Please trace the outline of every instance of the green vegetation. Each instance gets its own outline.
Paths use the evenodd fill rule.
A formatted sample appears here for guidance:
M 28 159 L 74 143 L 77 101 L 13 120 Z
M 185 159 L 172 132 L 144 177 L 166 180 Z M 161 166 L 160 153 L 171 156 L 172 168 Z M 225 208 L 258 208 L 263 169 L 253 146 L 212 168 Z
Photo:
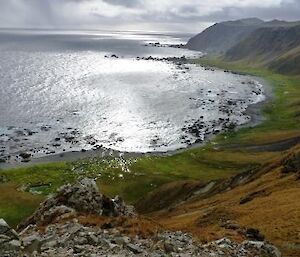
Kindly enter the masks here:
M 286 26 L 277 26 L 263 27 L 258 29 L 243 40 L 239 42 L 226 52 L 224 56 L 227 61 L 243 61 L 255 66 L 266 67 L 277 73 L 289 75 L 300 74 L 299 58 L 299 44 L 300 26 L 293 23 L 287 23 Z
M 266 82 L 270 85 L 272 89 L 273 99 L 266 104 L 263 109 L 263 113 L 265 117 L 265 121 L 261 124 L 253 128 L 245 128 L 233 133 L 227 133 L 226 141 L 222 140 L 223 135 L 217 137 L 224 143 L 249 144 L 261 144 L 279 141 L 281 139 L 291 138 L 291 137 L 300 135 L 300 85 L 300 76 L 290 76 L 275 74 L 263 68 L 253 67 L 249 67 L 247 64 L 240 61 L 228 63 L 223 61 L 218 56 L 213 59 L 202 59 L 197 62 L 205 65 L 209 65 L 221 68 L 228 69 L 238 72 L 252 75 L 264 78 Z
M 255 75 L 265 78 L 273 88 L 274 100 L 266 104 L 263 111 L 266 119 L 263 123 L 253 128 L 246 128 L 221 134 L 210 141 L 207 145 L 175 154 L 171 156 L 161 157 L 151 157 L 136 159 L 99 159 L 95 158 L 68 163 L 64 162 L 52 163 L 6 170 L 0 170 L 0 216 L 6 219 L 11 225 L 15 225 L 30 214 L 37 206 L 39 202 L 62 185 L 75 180 L 80 177 L 89 177 L 96 178 L 102 192 L 111 196 L 118 194 L 124 197 L 129 202 L 133 203 L 146 193 L 163 184 L 174 181 L 183 180 L 200 180 L 205 181 L 227 177 L 240 172 L 257 167 L 279 156 L 280 152 L 264 151 L 255 152 L 247 150 L 245 146 L 266 144 L 295 137 L 300 135 L 300 92 L 299 88 L 300 80 L 298 76 L 286 76 L 274 74 L 266 70 L 255 68 L 250 68 L 241 63 L 223 63 L 220 58 L 213 59 L 201 59 L 196 63 L 228 69 Z M 240 147 L 231 147 L 236 144 Z
M 300 70 L 300 46 L 295 48 L 287 52 L 275 60 L 273 62 L 270 66 L 271 69 L 279 71 L 279 73 L 286 74 L 296 75 Z

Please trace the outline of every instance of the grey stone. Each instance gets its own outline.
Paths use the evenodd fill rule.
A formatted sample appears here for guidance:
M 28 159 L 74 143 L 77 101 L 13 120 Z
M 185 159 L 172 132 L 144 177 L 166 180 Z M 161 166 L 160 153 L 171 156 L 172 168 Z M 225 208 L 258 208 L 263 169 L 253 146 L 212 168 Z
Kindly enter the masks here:
M 131 244 L 127 244 L 127 248 L 132 252 L 135 254 L 138 254 L 143 252 L 143 250 L 139 247 L 136 245 L 129 243 Z
M 115 244 L 121 245 L 125 245 L 130 243 L 131 241 L 132 240 L 128 237 L 124 236 L 122 237 L 117 237 L 113 240 L 117 243 Z
M 74 238 L 74 242 L 78 245 L 83 245 L 88 244 L 88 239 L 85 237 L 81 237 L 79 236 Z
M 118 216 L 135 216 L 134 208 L 131 206 L 127 206 L 121 198 L 117 197 L 114 199 L 108 198 L 100 193 L 94 180 L 85 178 L 73 185 L 69 184 L 61 187 L 56 194 L 44 201 L 32 216 L 24 223 L 20 224 L 19 228 L 23 229 L 31 224 L 35 224 L 46 225 L 54 221 L 61 216 L 67 213 L 76 214 L 75 213 L 100 215 L 113 217 Z
M 25 252 L 30 253 L 36 252 L 40 252 L 43 242 L 42 238 L 37 234 L 36 233 L 34 234 L 23 238 L 22 241 L 24 248 Z
M 89 234 L 87 238 L 89 244 L 92 245 L 98 245 L 99 244 L 99 240 L 98 237 L 93 234 Z
M 4 243 L 9 242 L 11 239 L 9 236 L 5 235 L 0 235 L 0 245 Z
M 0 219 L 0 256 L 3 257 L 1 256 L 13 257 L 18 256 L 21 246 L 21 244 L 18 238 L 18 234 L 12 229 L 11 229 L 4 219 Z
M 164 248 L 166 252 L 167 253 L 178 252 L 178 250 L 170 241 L 166 241 L 164 244 Z
M 243 247 L 248 250 L 255 249 L 261 252 L 260 253 L 260 254 L 270 257 L 281 257 L 282 255 L 278 248 L 265 242 L 259 241 L 244 241 L 242 244 Z
M 56 240 L 53 240 L 46 242 L 42 245 L 41 249 L 44 250 L 42 249 L 46 250 L 45 249 L 53 248 L 58 245 L 58 241 Z
M 8 243 L 10 248 L 10 249 L 14 250 L 19 251 L 21 247 L 21 244 L 19 240 L 13 240 Z
M 4 219 L 0 219 L 0 234 L 6 234 L 6 232 L 10 230 L 10 227 L 9 226 Z

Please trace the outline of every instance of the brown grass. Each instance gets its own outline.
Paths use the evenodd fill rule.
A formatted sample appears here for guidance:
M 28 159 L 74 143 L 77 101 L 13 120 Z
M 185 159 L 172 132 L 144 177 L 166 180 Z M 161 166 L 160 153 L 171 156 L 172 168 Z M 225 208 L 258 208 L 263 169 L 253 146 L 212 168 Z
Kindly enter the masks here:
M 20 220 L 27 218 L 38 206 L 40 202 L 45 198 L 39 195 L 34 195 L 30 193 L 21 191 L 16 184 L 12 183 L 0 184 L 0 217 L 3 217 L 12 226 L 16 227 Z
M 138 216 L 139 217 L 118 217 L 114 218 L 97 216 L 79 216 L 78 219 L 81 224 L 88 226 L 98 226 L 103 228 L 107 227 L 112 227 L 117 229 L 121 232 L 133 238 L 138 235 L 139 237 L 144 238 L 155 235 L 156 234 L 163 229 L 162 225 L 150 218 Z
M 300 257 L 300 203 L 299 199 L 300 195 L 300 181 L 296 179 L 298 174 L 293 173 L 285 175 L 281 174 L 281 168 L 282 158 L 278 158 L 272 165 L 266 165 L 261 171 L 261 176 L 250 183 L 240 186 L 230 191 L 218 194 L 207 199 L 197 199 L 180 205 L 172 209 L 172 211 L 164 210 L 150 215 L 153 217 L 167 228 L 174 230 L 181 230 L 193 233 L 197 237 L 204 242 L 220 238 L 226 236 L 238 241 L 244 240 L 239 230 L 227 229 L 223 226 L 224 222 L 230 221 L 230 223 L 236 224 L 241 228 L 254 228 L 259 229 L 266 239 L 279 247 L 283 252 L 285 256 Z M 259 194 L 253 200 L 243 204 L 239 203 L 241 198 L 251 193 L 260 191 L 265 193 Z M 296 151 L 300 151 L 298 146 L 290 152 Z

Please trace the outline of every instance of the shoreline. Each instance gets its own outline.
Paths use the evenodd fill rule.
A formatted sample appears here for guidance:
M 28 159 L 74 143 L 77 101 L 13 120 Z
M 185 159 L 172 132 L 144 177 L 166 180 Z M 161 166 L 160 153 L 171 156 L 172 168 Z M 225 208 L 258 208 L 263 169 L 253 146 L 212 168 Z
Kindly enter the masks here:
M 134 158 L 153 157 L 159 157 L 170 156 L 203 146 L 208 143 L 208 142 L 217 135 L 211 134 L 204 141 L 199 143 L 195 143 L 185 148 L 164 152 L 124 152 L 106 148 L 93 149 L 84 151 L 73 151 L 55 154 L 37 158 L 33 158 L 26 162 L 0 163 L 0 169 L 11 169 L 21 167 L 28 167 L 33 166 L 39 164 L 55 162 L 69 162 L 92 158 L 98 158 L 109 159 L 120 158 L 129 159 Z M 263 87 L 265 99 L 263 101 L 249 105 L 244 113 L 250 117 L 249 122 L 237 126 L 236 130 L 249 127 L 254 127 L 262 123 L 265 119 L 265 118 L 262 112 L 264 106 L 270 102 L 273 98 L 273 91 L 271 85 L 264 78 L 246 74 L 238 74 L 240 75 L 249 76 L 260 83 Z M 225 132 L 227 130 L 223 130 L 219 133 Z M 222 69 L 218 69 L 221 70 L 226 70 Z M 213 67 L 217 69 L 219 68 Z
M 247 76 L 246 75 L 251 77 L 257 81 L 263 86 L 265 99 L 263 101 L 249 105 L 245 111 L 246 115 L 250 116 L 250 119 L 247 123 L 239 125 L 235 128 L 237 132 L 238 131 L 243 128 L 246 128 L 255 127 L 262 123 L 264 120 L 265 122 L 265 117 L 263 114 L 263 109 L 265 105 L 271 102 L 273 98 L 273 90 L 270 84 L 266 80 L 266 79 L 252 75 L 244 74 L 239 74 Z M 183 149 L 179 149 L 175 151 L 173 151 L 174 153 L 172 154 L 180 153 L 203 146 L 216 136 L 216 135 L 212 134 L 203 141 L 204 142 L 199 143 L 195 143 L 188 147 Z M 220 134 L 226 132 L 224 129 Z M 217 69 L 219 68 L 215 67 L 213 67 Z M 224 69 L 219 69 L 222 70 Z
M 263 78 L 255 76 L 251 76 L 263 86 L 265 99 L 264 100 L 254 104 L 248 106 L 245 112 L 245 113 L 251 117 L 249 122 L 245 124 L 238 126 L 238 130 L 239 129 L 246 127 L 253 127 L 257 126 L 263 122 L 264 120 L 265 122 L 265 117 L 263 114 L 263 109 L 266 105 L 267 104 L 271 102 L 274 96 L 272 86 Z

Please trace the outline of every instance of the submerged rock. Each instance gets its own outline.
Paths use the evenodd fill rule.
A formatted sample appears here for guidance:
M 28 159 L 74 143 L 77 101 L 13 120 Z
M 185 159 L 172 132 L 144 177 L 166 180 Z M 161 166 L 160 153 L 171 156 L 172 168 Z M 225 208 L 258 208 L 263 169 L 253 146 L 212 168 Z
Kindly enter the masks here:
M 26 152 L 22 152 L 24 153 L 20 153 L 19 156 L 25 160 L 30 158 L 31 156 L 31 154 Z

